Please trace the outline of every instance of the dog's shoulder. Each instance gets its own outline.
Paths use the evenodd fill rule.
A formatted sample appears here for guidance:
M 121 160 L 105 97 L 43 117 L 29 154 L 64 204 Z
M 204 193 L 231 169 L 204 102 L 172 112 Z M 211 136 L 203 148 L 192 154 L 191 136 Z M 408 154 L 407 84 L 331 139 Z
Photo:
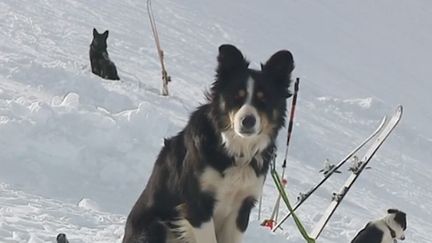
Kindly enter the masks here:
M 195 156 L 199 153 L 203 151 L 202 147 L 205 146 L 206 142 L 211 139 L 215 137 L 215 133 L 208 121 L 206 113 L 207 113 L 208 107 L 207 105 L 203 105 L 194 111 L 190 116 L 187 124 L 184 129 L 174 136 L 164 139 L 163 149 L 160 151 L 159 158 L 156 162 L 156 164 L 171 162 L 175 162 L 176 164 L 183 163 L 188 151 L 189 157 L 192 152 Z
M 217 147 L 218 141 L 220 144 L 220 140 L 211 117 L 209 116 L 210 108 L 210 104 L 206 104 L 199 107 L 191 114 L 188 122 L 186 126 L 183 131 L 183 136 L 186 147 L 192 151 L 203 153 L 206 151 L 206 147 L 209 146 Z
M 381 240 L 383 236 L 383 231 L 375 224 L 378 222 L 369 222 L 363 229 L 359 231 L 355 237 L 351 242 L 352 243 L 381 243 Z
M 186 131 L 187 135 L 192 135 L 205 134 L 209 132 L 210 131 L 214 131 L 214 128 L 211 127 L 209 115 L 210 109 L 210 104 L 205 104 L 200 106 L 193 112 L 192 112 L 190 116 L 187 124 L 184 130 Z

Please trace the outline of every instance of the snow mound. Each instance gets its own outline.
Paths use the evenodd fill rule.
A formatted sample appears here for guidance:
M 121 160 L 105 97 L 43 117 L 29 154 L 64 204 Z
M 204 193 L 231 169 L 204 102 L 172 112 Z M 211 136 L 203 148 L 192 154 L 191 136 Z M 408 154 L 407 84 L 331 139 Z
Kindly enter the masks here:
M 351 123 L 355 123 L 359 121 L 364 121 L 365 118 L 371 119 L 368 122 L 375 121 L 377 118 L 376 114 L 384 114 L 388 111 L 390 107 L 386 106 L 381 100 L 372 97 L 344 99 L 332 97 L 319 97 L 315 99 L 318 101 L 315 105 L 320 109 L 322 109 L 327 113 L 337 117 L 340 119 L 345 120 Z
M 58 233 L 65 233 L 71 243 L 98 242 L 121 242 L 125 220 L 124 216 L 91 210 L 55 200 L 45 198 L 14 190 L 7 185 L 2 183 L 0 186 L 0 219 L 0 237 L 2 242 L 31 242 L 35 243 L 50 242 L 54 242 Z M 89 201 L 85 200 L 82 204 L 90 205 Z
M 80 103 L 79 98 L 80 96 L 77 94 L 72 92 L 68 94 L 64 97 L 64 98 L 62 102 L 59 106 L 66 107 L 72 109 L 77 109 Z
M 100 206 L 94 200 L 87 198 L 82 198 L 78 203 L 78 207 L 85 209 L 97 211 L 101 211 L 100 208 Z
M 362 110 L 371 109 L 377 109 L 383 106 L 383 102 L 377 99 L 372 97 L 360 98 L 342 99 L 333 97 L 319 97 L 317 98 L 316 98 L 319 102 L 326 105 L 327 106 L 333 106 L 339 108 L 337 109 L 346 110 L 353 110 L 364 109 Z

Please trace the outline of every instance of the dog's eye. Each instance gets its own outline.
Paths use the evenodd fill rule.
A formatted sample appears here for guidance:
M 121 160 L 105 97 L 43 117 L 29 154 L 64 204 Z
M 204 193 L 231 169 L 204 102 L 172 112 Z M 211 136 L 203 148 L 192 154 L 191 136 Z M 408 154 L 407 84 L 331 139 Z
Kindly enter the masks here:
M 265 96 L 263 92 L 260 91 L 256 93 L 256 96 L 259 101 L 265 101 Z
M 236 101 L 237 100 L 241 100 L 244 99 L 246 95 L 246 91 L 242 89 L 240 90 L 239 90 L 235 96 Z

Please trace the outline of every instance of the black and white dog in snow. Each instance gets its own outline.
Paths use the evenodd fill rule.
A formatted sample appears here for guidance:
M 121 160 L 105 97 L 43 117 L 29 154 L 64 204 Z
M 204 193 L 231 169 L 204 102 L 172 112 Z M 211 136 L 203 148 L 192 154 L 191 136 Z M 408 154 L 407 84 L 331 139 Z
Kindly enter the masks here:
M 216 79 L 207 95 L 208 102 L 191 114 L 189 121 L 185 128 L 175 136 L 165 140 L 164 145 L 157 159 L 147 185 L 128 216 L 123 243 L 237 243 L 242 242 L 242 236 L 248 225 L 250 212 L 260 194 L 270 161 L 275 151 L 275 138 L 285 121 L 286 101 L 290 96 L 291 73 L 294 68 L 293 57 L 289 51 L 283 50 L 276 53 L 258 70 L 248 69 L 248 62 L 237 48 L 231 45 L 221 45 L 219 49 Z
M 105 79 L 116 80 L 120 79 L 117 73 L 116 67 L 112 61 L 109 58 L 107 50 L 107 40 L 109 32 L 107 29 L 103 34 L 99 34 L 97 30 L 93 27 L 93 39 L 90 45 L 90 49 L 89 53 L 91 65 L 92 72 L 97 75 Z
M 388 209 L 386 216 L 378 220 L 370 222 L 359 232 L 351 242 L 352 243 L 391 243 L 396 242 L 398 239 L 403 240 L 406 238 L 404 232 L 407 227 L 406 214 L 400 210 L 394 209 Z

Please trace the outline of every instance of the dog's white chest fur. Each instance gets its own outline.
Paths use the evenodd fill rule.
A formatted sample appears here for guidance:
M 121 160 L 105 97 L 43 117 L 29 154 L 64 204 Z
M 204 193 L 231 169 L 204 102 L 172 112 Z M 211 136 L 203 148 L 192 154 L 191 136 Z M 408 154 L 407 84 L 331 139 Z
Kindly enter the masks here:
M 213 168 L 206 168 L 201 177 L 201 188 L 215 193 L 216 200 L 217 200 L 213 216 L 215 227 L 215 232 L 217 233 L 225 230 L 225 228 L 236 228 L 235 222 L 240 208 L 245 198 L 252 196 L 255 198 L 259 198 L 264 181 L 264 175 L 257 176 L 255 172 L 251 166 L 248 165 L 244 166 L 238 166 L 232 167 L 224 171 L 223 175 Z
M 261 152 L 269 145 L 270 141 L 270 137 L 266 134 L 262 134 L 249 138 L 245 138 L 238 136 L 234 131 L 228 130 L 230 131 L 223 132 L 221 136 L 228 155 L 236 157 L 237 159 L 236 161 L 237 165 L 244 165 L 252 160 L 252 158 Z M 261 165 L 262 160 L 258 159 L 257 162 Z

